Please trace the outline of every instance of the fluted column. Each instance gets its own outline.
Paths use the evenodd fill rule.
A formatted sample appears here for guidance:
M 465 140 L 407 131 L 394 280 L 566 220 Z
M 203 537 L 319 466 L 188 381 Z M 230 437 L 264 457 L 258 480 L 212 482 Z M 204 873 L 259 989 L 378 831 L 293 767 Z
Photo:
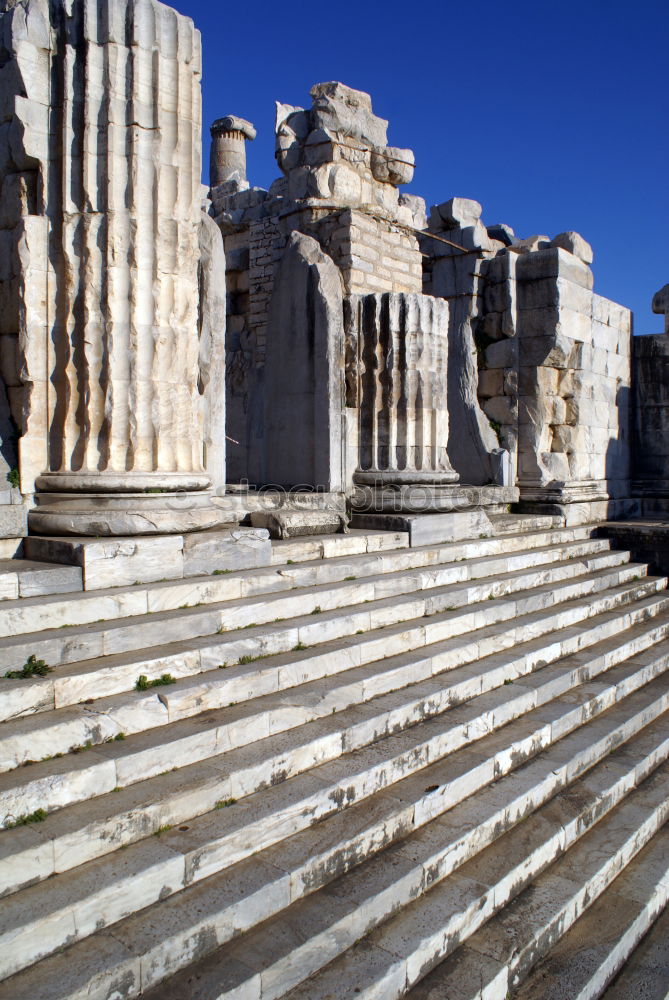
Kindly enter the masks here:
M 430 509 L 458 483 L 458 476 L 451 466 L 447 452 L 449 428 L 447 402 L 448 302 L 430 296 L 410 293 L 385 293 L 353 297 L 350 312 L 357 345 L 359 433 L 359 459 L 354 478 L 357 484 L 376 491 L 382 509 L 385 505 L 384 496 L 401 500 L 404 490 L 418 486 L 427 488 L 426 501 Z
M 34 110 L 48 113 L 48 139 L 39 163 L 41 202 L 35 213 L 45 218 L 49 268 L 44 293 L 44 354 L 47 372 L 46 467 L 37 479 L 37 510 L 31 517 L 32 530 L 90 534 L 150 533 L 206 527 L 219 521 L 205 494 L 211 482 L 204 470 L 202 397 L 199 377 L 198 282 L 201 181 L 201 39 L 191 20 L 155 0 L 27 0 L 26 15 L 41 18 L 48 58 L 40 92 L 16 107 L 29 129 Z M 17 20 L 17 43 L 13 55 L 20 73 L 31 69 Z

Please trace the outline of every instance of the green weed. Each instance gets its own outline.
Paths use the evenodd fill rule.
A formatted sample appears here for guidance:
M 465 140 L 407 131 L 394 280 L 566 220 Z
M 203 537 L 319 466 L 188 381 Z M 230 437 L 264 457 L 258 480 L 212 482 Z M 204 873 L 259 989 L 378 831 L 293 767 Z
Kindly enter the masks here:
M 45 810 L 40 808 L 31 814 L 18 817 L 17 819 L 5 825 L 5 829 L 12 829 L 42 822 L 47 818 L 47 813 Z
M 31 654 L 21 670 L 9 671 L 3 676 L 8 679 L 29 679 L 38 676 L 43 677 L 52 672 L 53 668 L 49 667 L 44 660 L 37 659 L 35 655 Z
M 143 692 L 153 688 L 173 685 L 177 683 L 176 679 L 169 673 L 164 673 L 159 678 L 149 681 L 146 675 L 140 675 L 135 684 L 135 690 L 139 692 Z

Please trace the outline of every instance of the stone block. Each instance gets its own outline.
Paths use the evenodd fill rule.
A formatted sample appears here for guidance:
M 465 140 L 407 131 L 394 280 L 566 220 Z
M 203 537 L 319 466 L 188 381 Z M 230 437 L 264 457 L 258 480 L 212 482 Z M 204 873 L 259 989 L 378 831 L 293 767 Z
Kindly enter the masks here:
M 502 425 L 514 423 L 517 421 L 517 403 L 512 397 L 502 396 L 498 396 L 489 399 L 484 403 L 483 408 L 486 415 L 491 419 Z
M 28 541 L 25 550 L 30 559 L 82 566 L 85 590 L 96 590 L 183 577 L 183 536 L 168 536 L 104 539 L 31 537 Z
M 488 397 L 503 395 L 504 373 L 502 369 L 494 369 L 490 370 L 484 369 L 479 372 L 478 389 L 479 396 Z
M 22 504 L 0 505 L 0 539 L 15 539 L 27 535 L 27 508 Z
M 273 511 L 255 511 L 250 514 L 251 523 L 254 528 L 266 529 L 272 539 L 286 539 L 301 536 L 323 534 L 331 534 L 346 530 L 347 523 L 345 515 L 329 510 L 277 510 Z
M 430 208 L 430 223 L 433 228 L 440 229 L 451 229 L 462 228 L 475 225 L 481 217 L 483 209 L 480 203 L 470 199 L 456 197 Z
M 483 510 L 473 510 L 450 513 L 432 514 L 353 514 L 352 527 L 409 532 L 411 547 L 463 540 L 472 538 L 487 537 L 492 534 L 492 524 Z
M 580 285 L 585 288 L 592 289 L 594 280 L 592 271 L 587 265 L 571 254 L 561 248 L 552 247 L 520 256 L 517 263 L 517 280 L 532 281 L 548 277 L 561 277 Z
M 592 265 L 594 257 L 591 245 L 584 240 L 581 235 L 573 231 L 566 231 L 556 236 L 551 242 L 551 246 L 563 249 L 575 256 L 587 265 Z
M 502 243 L 506 246 L 512 246 L 516 239 L 515 234 L 512 228 L 505 224 L 500 223 L 487 227 L 487 232 L 491 239 Z
M 271 565 L 272 553 L 268 532 L 261 529 L 236 528 L 226 531 L 195 533 L 184 536 L 183 543 L 183 577 L 206 575 L 219 572 Z

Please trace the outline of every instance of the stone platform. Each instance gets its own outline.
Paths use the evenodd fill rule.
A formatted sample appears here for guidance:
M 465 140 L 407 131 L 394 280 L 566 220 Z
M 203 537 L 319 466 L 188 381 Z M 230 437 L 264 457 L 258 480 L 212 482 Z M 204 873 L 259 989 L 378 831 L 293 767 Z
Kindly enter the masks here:
M 562 944 L 578 937 L 590 914 L 612 913 L 607 941 L 596 939 L 601 918 L 585 936 L 611 978 L 667 900 L 669 884 L 666 822 L 669 817 L 669 598 L 664 577 L 655 578 L 588 526 L 563 527 L 550 518 L 492 515 L 489 537 L 412 547 L 407 533 L 359 531 L 272 543 L 270 566 L 94 592 L 15 597 L 0 606 L 0 861 L 0 1000 L 134 1000 L 263 1000 L 373 1000 L 546 996 L 539 961 L 560 970 Z M 15 676 L 32 656 L 49 665 L 45 676 Z M 586 959 L 568 969 L 573 983 L 589 970 Z
M 30 536 L 24 540 L 24 554 L 30 559 L 82 567 L 84 589 L 88 591 L 165 580 L 175 580 L 207 574 L 235 571 L 269 565 L 271 561 L 271 546 L 267 530 L 235 526 L 229 529 L 184 534 L 104 538 Z

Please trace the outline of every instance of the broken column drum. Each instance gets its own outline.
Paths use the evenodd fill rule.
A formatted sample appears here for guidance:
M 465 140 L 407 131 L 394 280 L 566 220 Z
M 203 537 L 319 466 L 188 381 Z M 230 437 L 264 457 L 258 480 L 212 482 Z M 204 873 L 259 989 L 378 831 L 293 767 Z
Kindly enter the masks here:
M 447 454 L 448 432 L 447 385 L 448 340 L 448 305 L 446 301 L 420 294 L 382 293 L 350 298 L 349 353 L 351 349 L 351 330 L 354 344 L 359 420 L 358 445 L 359 460 L 354 479 L 357 485 L 368 488 L 369 502 L 375 510 L 400 510 L 419 502 L 424 510 L 450 509 L 458 476 L 451 466 Z M 352 381 L 349 374 L 349 395 Z
M 29 476 L 31 462 L 38 492 L 30 529 L 39 533 L 108 535 L 181 531 L 213 526 L 220 521 L 207 493 L 211 481 L 204 470 L 203 404 L 199 386 L 198 287 L 201 173 L 201 40 L 191 21 L 154 0 L 100 0 L 96 5 L 28 0 L 3 15 L 6 42 L 20 85 L 14 98 L 14 162 L 32 165 L 37 195 L 23 213 L 22 225 L 38 220 L 43 241 L 28 245 L 22 257 L 22 281 L 32 290 L 19 332 L 25 359 L 25 381 L 45 419 L 22 444 L 22 475 Z

